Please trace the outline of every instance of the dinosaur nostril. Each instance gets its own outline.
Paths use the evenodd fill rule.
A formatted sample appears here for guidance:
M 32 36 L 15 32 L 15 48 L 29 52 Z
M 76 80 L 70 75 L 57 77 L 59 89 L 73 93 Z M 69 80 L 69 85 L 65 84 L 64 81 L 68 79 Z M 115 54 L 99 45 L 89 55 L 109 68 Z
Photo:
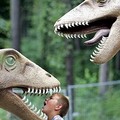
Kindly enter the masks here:
M 45 74 L 49 77 L 50 77 L 52 76 L 48 73 Z

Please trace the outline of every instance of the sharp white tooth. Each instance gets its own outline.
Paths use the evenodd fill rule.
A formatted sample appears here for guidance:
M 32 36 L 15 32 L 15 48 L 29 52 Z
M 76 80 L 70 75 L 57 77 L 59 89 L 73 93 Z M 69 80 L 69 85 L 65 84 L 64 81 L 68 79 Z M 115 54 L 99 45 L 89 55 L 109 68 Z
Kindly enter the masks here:
M 31 93 L 34 93 L 34 89 L 33 87 Z
M 81 38 L 80 34 L 79 36 L 78 34 L 78 38 Z
M 31 89 L 29 88 L 28 88 L 28 92 L 29 94 Z
M 50 94 L 51 96 L 53 92 L 51 87 L 50 89 L 49 92 L 50 90 Z
M 26 101 L 23 103 L 27 104 L 29 101 L 27 98 Z
M 79 25 L 81 25 L 81 22 L 79 22 Z
M 81 38 L 85 38 L 84 37 L 81 33 Z
M 35 94 L 39 93 L 38 92 L 38 89 L 36 88 Z
M 88 22 L 89 21 L 86 21 L 86 25 L 89 25 Z
M 45 113 L 43 116 L 43 119 L 47 118 L 46 117 Z
M 35 107 L 33 104 L 32 107 L 29 109 L 33 110 Z
M 74 38 L 73 34 L 71 34 L 71 38 Z
M 59 85 L 59 92 L 61 92 L 61 87 Z
M 31 105 L 31 101 L 28 105 L 29 108 Z
M 92 59 L 89 60 L 92 62 L 94 62 L 94 60 Z
M 55 90 L 56 94 L 58 91 L 58 87 L 56 87 Z
M 94 52 L 93 51 L 93 55 L 96 56 L 96 53 Z
M 41 93 L 41 89 L 39 89 L 39 94 L 38 92 L 39 96 Z
M 101 49 L 102 49 L 102 46 L 100 45 L 97 46 Z
M 60 27 L 60 26 L 58 26 L 57 28 L 59 31 Z
M 85 22 L 82 22 L 82 25 L 85 25 Z
M 69 27 L 68 24 L 65 24 L 65 26 L 68 30 Z
M 42 94 L 45 94 L 45 89 L 42 89 Z
M 33 111 L 36 112 L 37 110 L 36 106 Z
M 42 111 L 41 112 L 41 113 L 40 117 L 44 117 L 42 116 L 44 115 Z
M 73 22 L 72 24 L 73 28 L 75 25 Z
M 62 23 L 61 26 L 62 29 L 64 27 Z
M 77 26 L 79 26 L 79 23 L 77 22 L 74 24 Z
M 103 41 L 106 40 L 106 37 L 103 36 L 102 39 Z
M 38 115 L 40 114 L 40 109 L 35 113 Z
M 71 27 L 71 23 L 69 23 L 69 27 Z
M 66 34 L 65 35 L 65 36 L 68 40 L 68 35 Z
M 95 58 L 92 54 L 91 57 L 93 60 Z
M 87 38 L 86 34 L 84 34 L 84 38 Z
M 54 32 L 56 33 L 57 32 L 57 28 L 56 26 Z
M 26 96 L 25 96 L 21 99 L 24 101 L 26 101 Z
M 49 90 L 47 88 L 45 94 L 48 94 Z
M 94 49 L 94 53 L 98 54 L 99 52 L 95 50 Z
M 74 38 L 76 38 L 76 36 L 78 35 L 74 34 Z
M 53 93 L 57 92 L 56 91 L 55 87 L 54 89 L 53 87 Z
M 96 47 L 97 50 L 100 51 L 100 48 Z
M 71 38 L 70 34 L 68 34 L 68 37 Z

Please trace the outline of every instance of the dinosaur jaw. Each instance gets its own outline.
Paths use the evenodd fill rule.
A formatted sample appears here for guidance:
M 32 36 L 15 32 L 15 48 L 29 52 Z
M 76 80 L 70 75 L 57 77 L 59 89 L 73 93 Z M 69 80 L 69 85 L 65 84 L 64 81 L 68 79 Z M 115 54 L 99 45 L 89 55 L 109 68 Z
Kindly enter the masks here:
M 41 89 L 29 88 L 31 87 L 25 88 L 26 87 L 22 88 L 14 88 L 4 89 L 0 90 L 0 107 L 10 112 L 11 112 L 19 117 L 24 120 L 34 120 L 32 119 L 37 120 L 43 120 L 47 119 L 47 116 L 39 109 L 33 105 L 32 104 L 28 99 L 27 96 L 29 96 L 30 94 L 30 96 L 34 95 L 35 97 L 35 95 L 39 97 L 43 95 L 44 94 L 46 95 L 51 94 L 56 92 L 60 92 L 60 87 L 49 88 L 45 89 Z
M 59 35 L 60 36 L 68 38 L 66 39 L 73 38 L 80 38 L 84 39 L 85 38 L 86 40 L 87 36 L 87 35 L 95 33 L 95 36 L 91 39 L 87 41 L 84 42 L 85 45 L 91 46 L 99 42 L 98 48 L 97 46 L 96 49 L 98 50 L 94 50 L 93 55 L 92 53 L 90 61 L 94 63 L 98 63 L 99 64 L 107 62 L 109 58 L 105 60 L 103 60 L 101 54 L 105 52 L 104 50 L 104 46 L 107 46 L 104 44 L 108 43 L 107 44 L 110 42 L 106 42 L 109 40 L 109 35 L 111 31 L 113 24 L 116 22 L 117 18 L 115 17 L 108 16 L 104 17 L 106 16 L 92 20 L 86 21 L 80 22 L 82 21 L 67 21 L 63 23 L 64 22 L 60 22 L 62 21 L 62 17 L 59 22 L 58 20 L 55 24 L 55 33 Z

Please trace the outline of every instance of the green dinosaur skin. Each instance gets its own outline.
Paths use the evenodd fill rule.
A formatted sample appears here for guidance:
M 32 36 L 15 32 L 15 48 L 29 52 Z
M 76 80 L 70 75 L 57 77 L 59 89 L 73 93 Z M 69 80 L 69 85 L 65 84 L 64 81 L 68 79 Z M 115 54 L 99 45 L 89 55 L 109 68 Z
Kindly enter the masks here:
M 37 114 L 38 109 L 36 112 L 33 110 L 36 110 L 32 108 L 32 105 L 29 106 L 26 99 L 23 100 L 24 95 L 27 94 L 35 94 L 37 95 L 46 94 L 48 93 L 47 90 L 49 91 L 54 89 L 54 92 L 58 92 L 59 90 L 60 82 L 54 77 L 50 74 L 34 63 L 22 55 L 22 54 L 15 50 L 10 48 L 6 49 L 1 49 L 0 52 L 0 108 L 2 108 L 14 114 L 23 120 L 41 120 L 44 118 L 40 118 L 40 112 L 38 116 Z M 14 89 L 16 88 L 24 92 L 24 93 L 22 96 L 16 92 L 13 92 L 13 87 Z M 42 117 L 44 117 L 43 114 Z
M 100 64 L 107 62 L 113 58 L 117 53 L 120 49 L 120 5 L 120 0 L 84 0 L 81 4 L 71 10 L 63 16 L 58 20 L 56 22 L 54 26 L 55 28 L 55 33 L 56 33 L 61 36 L 65 36 L 67 38 L 74 38 L 78 37 L 81 38 L 87 37 L 85 36 L 92 33 L 96 33 L 94 37 L 91 40 L 85 41 L 86 46 L 87 45 L 92 45 L 100 41 L 98 46 L 91 56 L 91 57 L 90 61 L 95 63 Z

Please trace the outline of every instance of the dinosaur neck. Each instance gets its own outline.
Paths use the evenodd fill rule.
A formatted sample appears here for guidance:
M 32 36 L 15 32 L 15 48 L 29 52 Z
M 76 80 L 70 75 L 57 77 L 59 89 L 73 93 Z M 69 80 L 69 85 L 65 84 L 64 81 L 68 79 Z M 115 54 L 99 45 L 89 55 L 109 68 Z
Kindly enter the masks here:
M 1 90 L 0 93 L 0 107 L 14 114 L 19 117 L 23 120 L 43 120 L 38 117 L 32 112 L 28 110 L 29 109 L 25 107 L 23 103 L 21 104 L 18 99 L 20 99 L 20 98 L 13 95 L 12 94 L 10 91 L 6 90 Z M 15 107 L 12 107 L 13 106 Z M 26 114 L 23 114 L 24 113 Z

